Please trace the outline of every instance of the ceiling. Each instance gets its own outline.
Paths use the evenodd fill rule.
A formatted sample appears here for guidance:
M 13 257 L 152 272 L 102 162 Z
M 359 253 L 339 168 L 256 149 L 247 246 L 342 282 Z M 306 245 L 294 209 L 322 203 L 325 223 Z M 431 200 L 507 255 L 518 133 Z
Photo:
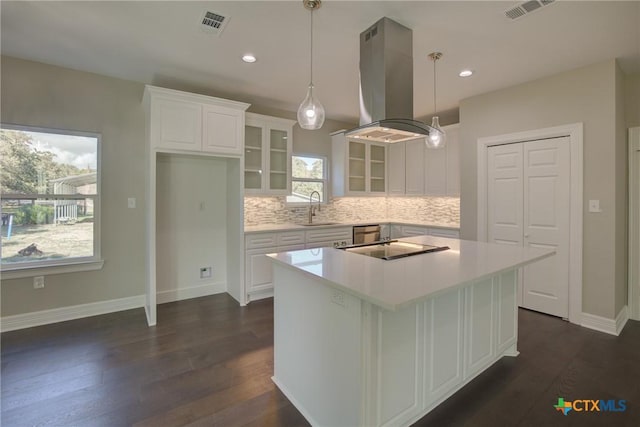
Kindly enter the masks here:
M 1 5 L 1 54 L 120 78 L 169 87 L 186 88 L 277 109 L 295 111 L 305 95 L 309 77 L 309 14 L 300 1 L 125 1 L 58 2 L 54 1 L 1 1 Z M 426 56 L 434 50 L 445 54 L 437 64 L 438 106 L 439 111 L 456 109 L 461 99 L 617 57 L 623 70 L 627 74 L 640 72 L 640 1 L 557 1 L 517 20 L 508 20 L 503 12 L 518 3 L 509 1 L 386 1 L 325 1 L 314 15 L 314 84 L 329 118 L 351 122 L 358 120 L 358 74 L 359 34 L 380 18 L 386 16 L 414 30 L 414 110 L 416 118 L 433 114 L 433 65 Z M 220 37 L 202 31 L 199 22 L 206 9 L 229 17 L 228 23 Z M 259 60 L 253 64 L 242 63 L 241 56 L 248 52 L 255 54 Z M 476 74 L 466 79 L 457 76 L 462 68 L 472 68 Z

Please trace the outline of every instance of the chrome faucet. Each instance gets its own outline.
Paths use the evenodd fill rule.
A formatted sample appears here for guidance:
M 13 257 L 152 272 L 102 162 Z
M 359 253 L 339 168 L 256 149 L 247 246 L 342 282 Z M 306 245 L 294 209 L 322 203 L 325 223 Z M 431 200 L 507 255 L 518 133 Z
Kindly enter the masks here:
M 317 193 L 318 199 L 317 210 L 320 211 L 321 209 L 321 196 L 319 192 L 317 191 L 312 191 L 309 198 L 308 224 L 312 224 L 312 220 L 314 215 L 316 215 L 315 211 L 316 209 L 317 208 L 312 205 L 313 200 L 312 200 L 314 192 L 316 195 Z

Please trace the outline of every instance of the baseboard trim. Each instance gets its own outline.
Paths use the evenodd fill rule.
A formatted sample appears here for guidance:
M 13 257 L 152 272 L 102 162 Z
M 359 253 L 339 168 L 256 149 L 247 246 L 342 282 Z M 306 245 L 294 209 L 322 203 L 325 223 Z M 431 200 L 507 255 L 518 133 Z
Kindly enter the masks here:
M 611 319 L 587 313 L 582 313 L 582 321 L 581 326 L 594 330 L 617 336 L 618 336 L 626 324 L 629 318 L 628 311 L 628 307 L 624 306 L 622 310 L 618 314 L 615 319 Z
M 38 326 L 66 321 L 132 309 L 144 307 L 145 301 L 145 295 L 139 295 L 130 297 L 77 305 L 8 316 L 0 318 L 0 331 L 5 332 Z
M 616 319 L 616 335 L 619 335 L 622 331 L 626 324 L 629 319 L 629 310 L 627 305 L 625 305 L 617 316 Z
M 258 291 L 255 291 L 249 294 L 249 303 L 255 301 L 257 301 L 263 299 L 274 297 L 274 292 L 273 288 L 270 288 L 262 290 Z
M 208 283 L 197 286 L 185 288 L 181 288 L 165 291 L 157 292 L 157 304 L 161 304 L 171 302 L 189 299 L 222 293 L 226 292 L 227 289 L 226 282 L 217 282 L 215 283 Z

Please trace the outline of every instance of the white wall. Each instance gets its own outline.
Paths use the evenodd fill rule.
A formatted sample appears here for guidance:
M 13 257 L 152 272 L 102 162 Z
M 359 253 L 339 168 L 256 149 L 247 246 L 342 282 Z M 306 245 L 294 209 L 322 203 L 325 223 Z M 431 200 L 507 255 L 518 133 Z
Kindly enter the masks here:
M 157 279 L 156 283 L 159 302 L 180 299 L 177 294 L 190 295 L 199 288 L 197 295 L 210 294 L 214 287 L 225 289 L 227 278 L 227 165 L 224 159 L 177 155 L 169 155 L 159 154 L 157 161 L 157 194 L 156 229 Z M 212 277 L 208 279 L 200 279 L 200 267 L 212 267 Z
M 583 270 L 583 312 L 615 319 L 619 305 L 617 296 L 626 285 L 622 280 L 621 264 L 615 260 L 626 251 L 617 231 L 616 221 L 620 221 L 621 192 L 615 188 L 626 171 L 619 164 L 620 141 L 617 134 L 617 116 L 624 114 L 616 100 L 616 86 L 618 70 L 615 60 L 609 60 L 604 62 L 463 100 L 460 106 L 461 136 L 461 234 L 463 239 L 475 239 L 477 235 L 477 138 L 579 122 L 584 123 L 584 200 L 599 199 L 602 213 L 583 213 L 584 225 Z
M 102 225 L 102 255 L 105 261 L 103 270 L 47 276 L 44 289 L 34 290 L 31 279 L 2 280 L 1 293 L 1 313 L 5 316 L 61 307 L 127 297 L 144 294 L 145 255 L 144 246 L 145 215 L 144 196 L 144 149 L 145 145 L 144 112 L 141 104 L 143 84 L 2 56 L 1 61 L 1 121 L 5 123 L 73 130 L 96 132 L 102 134 Z M 127 209 L 127 197 L 136 197 L 138 208 Z

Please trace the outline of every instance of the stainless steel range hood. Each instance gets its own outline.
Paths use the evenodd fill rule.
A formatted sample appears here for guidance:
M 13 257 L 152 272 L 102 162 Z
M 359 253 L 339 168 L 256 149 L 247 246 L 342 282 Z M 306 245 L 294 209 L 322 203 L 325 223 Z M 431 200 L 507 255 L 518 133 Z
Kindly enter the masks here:
M 360 34 L 360 126 L 346 132 L 346 136 L 374 141 L 392 143 L 410 140 L 427 136 L 434 129 L 426 124 L 413 119 L 413 69 L 412 46 L 412 30 L 388 18 L 384 17 Z

